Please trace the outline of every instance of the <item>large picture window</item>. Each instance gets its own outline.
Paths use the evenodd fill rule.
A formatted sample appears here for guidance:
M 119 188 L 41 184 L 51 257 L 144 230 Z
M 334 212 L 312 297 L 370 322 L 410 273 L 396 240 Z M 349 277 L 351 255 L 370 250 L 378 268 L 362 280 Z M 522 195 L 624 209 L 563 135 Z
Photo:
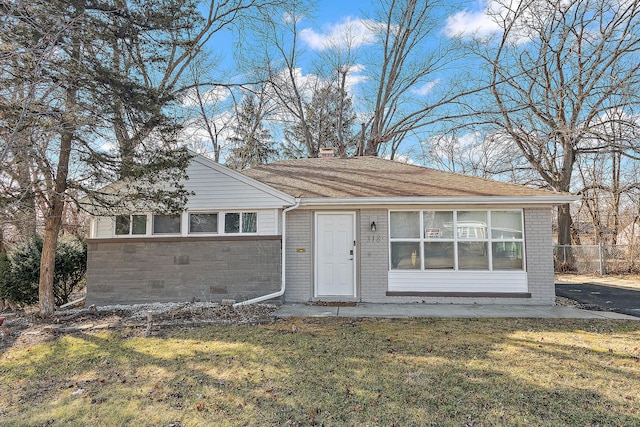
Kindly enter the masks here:
M 390 211 L 390 245 L 391 269 L 398 270 L 524 270 L 522 210 L 489 211 L 477 210 L 425 210 L 423 211 Z

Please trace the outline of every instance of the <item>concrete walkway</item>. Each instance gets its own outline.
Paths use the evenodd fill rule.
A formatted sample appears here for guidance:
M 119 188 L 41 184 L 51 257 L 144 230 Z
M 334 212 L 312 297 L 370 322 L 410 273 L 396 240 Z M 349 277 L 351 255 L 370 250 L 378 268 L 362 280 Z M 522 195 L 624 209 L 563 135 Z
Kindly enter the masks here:
M 554 318 L 577 319 L 622 319 L 640 321 L 640 318 L 618 313 L 603 311 L 592 311 L 563 306 L 531 306 L 509 305 L 464 305 L 442 304 L 386 304 L 360 303 L 355 306 L 341 306 L 337 307 L 306 304 L 293 304 L 285 303 L 275 312 L 274 316 L 279 318 L 300 317 L 337 317 L 380 318 L 414 318 L 418 317 L 451 318 Z

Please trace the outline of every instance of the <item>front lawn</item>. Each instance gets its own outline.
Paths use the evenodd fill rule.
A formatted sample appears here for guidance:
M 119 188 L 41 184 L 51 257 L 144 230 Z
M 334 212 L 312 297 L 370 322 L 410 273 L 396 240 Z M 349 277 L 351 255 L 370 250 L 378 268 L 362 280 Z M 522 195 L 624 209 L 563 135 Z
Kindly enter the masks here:
M 30 346 L 16 342 L 0 356 L 0 425 L 128 426 L 283 425 L 427 426 L 564 425 L 640 426 L 640 322 L 591 320 L 461 319 L 363 320 L 328 318 L 324 319 L 293 319 L 266 325 L 227 325 L 164 329 L 145 339 L 143 328 L 72 334 Z

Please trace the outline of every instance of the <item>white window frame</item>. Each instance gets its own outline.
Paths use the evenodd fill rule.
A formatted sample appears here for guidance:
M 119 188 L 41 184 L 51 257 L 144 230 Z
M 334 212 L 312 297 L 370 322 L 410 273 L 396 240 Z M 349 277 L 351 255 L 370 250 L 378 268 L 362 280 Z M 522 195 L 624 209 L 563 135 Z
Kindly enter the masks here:
M 511 271 L 526 271 L 526 265 L 524 215 L 524 209 L 512 209 L 508 208 L 498 209 L 472 209 L 458 208 L 456 209 L 394 209 L 388 211 L 388 235 L 389 267 L 390 271 L 403 272 L 401 271 L 414 272 L 418 271 L 427 272 L 455 272 L 488 271 L 492 272 Z M 454 269 L 425 269 L 424 254 L 424 242 L 453 242 Z M 460 242 L 483 242 L 487 245 L 488 261 L 488 269 L 460 269 L 458 263 L 459 259 L 458 252 L 458 247 Z M 453 212 L 453 238 L 429 239 L 425 237 L 424 212 L 439 212 Z M 494 269 L 493 256 L 493 243 L 501 243 L 499 242 L 513 243 L 521 243 L 522 249 L 522 269 Z M 486 212 L 487 216 L 487 236 L 484 238 L 466 238 L 458 237 L 458 212 L 471 212 L 473 211 L 478 212 Z M 392 257 L 391 244 L 398 242 L 419 242 L 420 256 L 420 269 L 404 269 L 392 268 Z M 492 222 L 493 212 L 520 212 L 522 238 L 500 238 L 492 236 Z M 418 212 L 420 224 L 420 236 L 417 238 L 392 238 L 391 214 L 394 212 Z
M 148 236 L 150 232 L 149 214 L 145 213 L 125 213 L 121 214 L 118 214 L 112 217 L 113 226 L 112 231 L 113 236 L 117 238 L 127 238 L 132 237 L 132 238 Z M 133 216 L 145 216 L 145 234 L 132 234 L 133 224 Z M 117 234 L 117 218 L 121 216 L 129 216 L 129 232 L 126 234 Z
M 223 234 L 221 231 L 221 216 L 221 212 L 217 211 L 186 211 L 187 216 L 186 220 L 187 234 L 195 236 L 211 236 Z M 213 214 L 217 215 L 217 232 L 191 232 L 191 214 Z
M 183 218 L 182 213 L 176 214 L 169 214 L 153 213 L 151 216 L 151 231 L 152 235 L 157 236 L 178 236 L 183 234 L 183 229 L 184 227 L 183 222 Z M 155 222 L 155 216 L 179 216 L 179 230 L 176 232 L 155 232 L 154 228 Z
M 259 226 L 258 228 L 259 215 L 257 210 L 230 210 L 228 211 L 222 211 L 218 212 L 218 226 L 219 234 L 226 235 L 258 235 Z M 255 214 L 256 218 L 256 232 L 243 232 L 243 215 L 248 213 Z M 226 218 L 227 214 L 238 214 L 239 216 L 238 232 L 226 233 Z M 222 215 L 222 221 L 219 220 Z
M 154 213 L 139 213 L 119 214 L 111 217 L 112 227 L 112 236 L 119 238 L 134 238 L 139 237 L 162 236 L 217 236 L 224 235 L 231 236 L 250 235 L 252 236 L 259 235 L 260 211 L 256 210 L 196 210 L 192 211 L 184 211 L 179 214 L 180 218 L 180 229 L 178 232 L 164 233 L 154 233 L 154 220 L 155 216 L 163 216 L 166 214 Z M 190 227 L 190 214 L 216 214 L 218 217 L 217 232 L 191 232 Z M 225 222 L 227 214 L 239 214 L 239 232 L 225 233 Z M 146 234 L 131 234 L 133 223 L 132 216 L 144 216 L 145 220 Z M 116 234 L 116 225 L 117 217 L 128 215 L 130 219 L 129 224 L 129 234 Z M 255 214 L 256 222 L 255 232 L 243 232 L 243 218 L 245 214 Z

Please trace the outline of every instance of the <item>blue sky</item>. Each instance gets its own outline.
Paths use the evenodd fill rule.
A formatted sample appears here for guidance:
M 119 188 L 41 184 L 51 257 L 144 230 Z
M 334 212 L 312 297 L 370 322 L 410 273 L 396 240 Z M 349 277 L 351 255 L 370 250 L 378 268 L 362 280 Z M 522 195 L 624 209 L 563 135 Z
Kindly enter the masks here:
M 373 45 L 375 38 L 371 30 L 371 21 L 367 24 L 363 23 L 364 18 L 374 18 L 373 7 L 378 2 L 341 0 L 320 0 L 314 3 L 315 9 L 313 13 L 299 22 L 299 33 L 300 47 L 304 53 L 301 60 L 297 65 L 300 79 L 314 79 L 319 78 L 315 75 L 318 56 L 322 54 L 331 40 L 345 40 L 349 38 L 363 52 Z M 446 39 L 453 35 L 489 34 L 498 30 L 495 24 L 484 11 L 498 9 L 497 3 L 493 0 L 488 3 L 482 0 L 460 1 L 457 6 L 447 3 L 439 10 L 442 19 L 431 40 L 434 45 L 438 43 L 438 39 Z M 434 74 L 411 90 L 415 97 L 426 97 L 437 85 L 446 85 L 447 74 L 440 75 Z M 232 48 L 228 32 L 222 38 L 216 37 L 212 50 L 218 53 L 224 52 L 225 68 L 231 69 L 231 74 L 235 74 L 232 54 L 226 50 Z M 364 87 L 366 81 L 364 64 L 357 63 L 358 70 L 351 73 L 351 89 L 356 109 L 362 104 L 358 99 L 360 88 Z M 275 129 L 272 133 L 277 142 L 281 137 Z M 419 138 L 415 137 L 415 144 Z

